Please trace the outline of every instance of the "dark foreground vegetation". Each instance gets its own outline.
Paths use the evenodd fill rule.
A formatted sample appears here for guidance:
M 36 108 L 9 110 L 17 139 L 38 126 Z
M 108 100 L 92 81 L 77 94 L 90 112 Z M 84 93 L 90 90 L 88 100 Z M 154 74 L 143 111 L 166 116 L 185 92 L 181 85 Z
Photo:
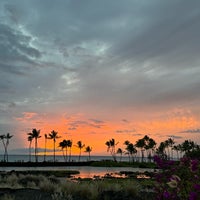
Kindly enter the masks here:
M 65 178 L 60 178 L 60 172 L 57 174 L 52 174 L 46 171 L 44 175 L 38 171 L 37 176 L 30 171 L 25 173 L 23 172 L 17 172 L 7 173 L 1 174 L 0 187 L 0 199 L 3 200 L 69 200 L 132 200 L 130 199 L 139 200 L 151 200 L 155 199 L 155 194 L 152 187 L 152 180 L 143 180 L 143 181 L 128 177 L 125 179 L 112 178 L 111 175 L 101 179 L 79 179 L 69 180 Z

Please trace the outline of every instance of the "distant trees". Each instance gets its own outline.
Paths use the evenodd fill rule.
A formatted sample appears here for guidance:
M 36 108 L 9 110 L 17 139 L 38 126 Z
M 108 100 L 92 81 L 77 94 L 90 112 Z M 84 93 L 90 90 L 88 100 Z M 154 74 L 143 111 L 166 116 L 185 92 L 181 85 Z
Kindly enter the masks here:
M 176 144 L 173 138 L 169 138 L 166 140 L 161 142 L 156 149 L 156 144 L 155 140 L 151 138 L 146 134 L 144 137 L 137 140 L 134 144 L 127 140 L 123 143 L 125 145 L 125 149 L 119 148 L 116 151 L 116 147 L 119 142 L 116 142 L 114 138 L 112 138 L 104 143 L 107 147 L 107 150 L 111 155 L 114 161 L 117 162 L 116 153 L 120 155 L 119 159 L 121 162 L 123 154 L 127 154 L 129 158 L 129 162 L 135 162 L 137 157 L 141 156 L 141 162 L 145 162 L 144 158 L 148 158 L 145 160 L 151 162 L 153 156 L 156 154 L 160 156 L 164 159 L 174 159 L 174 150 L 176 153 L 176 158 L 179 159 L 185 155 L 192 157 L 196 157 L 194 156 L 200 155 L 200 146 L 191 140 L 186 140 L 180 144 Z M 29 144 L 29 160 L 31 163 L 31 155 L 32 141 L 35 140 L 35 162 L 38 162 L 38 140 L 41 136 L 40 135 L 40 130 L 32 129 L 32 132 L 28 133 L 27 132 Z M 71 161 L 72 140 L 67 140 L 65 139 L 59 143 L 59 146 L 62 150 L 65 163 L 66 162 Z M 53 161 L 55 162 L 55 154 L 56 140 L 60 137 L 57 132 L 53 130 L 50 134 L 45 134 L 44 153 L 44 161 L 46 161 L 46 147 L 47 139 L 53 139 L 53 147 L 54 157 Z M 8 133 L 7 135 L 0 135 L 0 140 L 1 140 L 5 150 L 4 155 L 4 161 L 8 161 L 8 149 L 9 141 L 13 136 Z M 75 145 L 79 150 L 78 162 L 81 158 L 82 149 L 85 147 L 85 153 L 88 153 L 88 161 L 90 159 L 92 148 L 91 146 L 85 146 L 80 139 Z M 138 156 L 138 149 L 142 153 Z
M 0 135 L 0 140 L 1 140 L 4 147 L 4 162 L 8 162 L 8 150 L 9 140 L 14 136 L 9 134 L 11 133 L 8 133 L 4 135 Z

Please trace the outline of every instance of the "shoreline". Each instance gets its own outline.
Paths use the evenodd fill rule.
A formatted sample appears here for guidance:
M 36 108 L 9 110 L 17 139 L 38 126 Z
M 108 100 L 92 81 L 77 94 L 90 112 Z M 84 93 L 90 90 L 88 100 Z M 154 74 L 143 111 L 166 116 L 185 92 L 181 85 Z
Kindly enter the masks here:
M 91 166 L 92 164 L 93 163 L 97 161 L 84 161 L 82 162 L 0 162 L 0 167 L 52 167 L 50 166 L 54 167 L 55 165 L 55 167 L 60 166 Z

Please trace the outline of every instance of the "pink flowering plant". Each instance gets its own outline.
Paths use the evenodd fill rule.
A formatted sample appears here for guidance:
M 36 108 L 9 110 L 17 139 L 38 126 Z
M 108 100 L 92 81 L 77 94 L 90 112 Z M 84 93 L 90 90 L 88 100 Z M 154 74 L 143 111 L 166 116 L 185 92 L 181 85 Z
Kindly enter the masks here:
M 158 168 L 160 169 L 158 173 L 156 173 L 155 180 L 156 178 L 155 190 L 157 194 L 157 200 L 200 200 L 200 164 L 199 160 L 195 159 L 191 160 L 191 159 L 187 157 L 183 157 L 180 161 L 181 162 L 170 161 L 165 159 L 159 158 L 161 157 L 155 155 L 154 160 L 156 163 Z

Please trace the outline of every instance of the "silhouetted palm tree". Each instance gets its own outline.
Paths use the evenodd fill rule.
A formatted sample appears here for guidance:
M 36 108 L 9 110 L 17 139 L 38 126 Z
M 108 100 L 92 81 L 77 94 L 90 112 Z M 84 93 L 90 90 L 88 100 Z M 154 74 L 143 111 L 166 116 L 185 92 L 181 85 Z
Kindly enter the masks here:
M 135 146 L 141 150 L 141 161 L 143 162 L 144 161 L 144 157 L 145 145 L 145 141 L 143 137 L 142 139 L 140 139 L 137 141 L 136 142 Z
M 6 135 L 0 135 L 0 140 L 1 138 L 4 148 L 4 161 L 7 162 L 8 162 L 8 150 L 9 140 L 14 136 L 9 134 L 11 133 L 7 133 Z
M 53 140 L 53 144 L 54 158 L 54 163 L 55 161 L 55 151 L 56 139 L 60 138 L 60 136 L 58 136 L 58 132 L 57 132 L 53 130 L 52 130 L 50 134 L 49 132 L 49 136 L 48 139 L 52 139 Z
M 45 144 L 44 157 L 44 162 L 46 162 L 46 149 L 48 136 L 49 135 L 45 134 Z
M 31 133 L 29 133 L 29 137 L 30 135 L 34 140 L 35 138 L 35 162 L 38 162 L 38 139 L 41 138 L 40 134 L 40 130 L 38 130 L 34 128 L 34 130 L 33 128 Z
M 165 143 L 165 147 L 167 148 L 168 156 L 169 161 L 171 158 L 172 156 L 173 158 L 173 150 L 172 152 L 173 148 L 172 148 L 174 144 L 174 140 L 172 138 L 168 138 L 164 143 Z M 171 150 L 171 154 L 170 152 Z
M 109 152 L 110 150 L 111 156 L 112 156 L 114 161 L 117 162 L 116 158 L 116 154 L 115 150 L 116 146 L 118 143 L 118 141 L 116 144 L 115 139 L 111 138 L 113 139 L 111 139 L 104 144 L 107 146 L 107 152 Z
M 120 163 L 122 159 L 122 156 L 123 152 L 121 148 L 118 148 L 117 150 L 117 154 L 121 155 L 120 156 Z
M 152 157 L 152 153 L 154 156 L 155 153 L 156 143 L 154 139 L 150 138 L 149 137 L 148 146 L 149 151 L 150 149 L 148 156 L 148 157 L 151 162 Z
M 135 154 L 136 156 L 137 150 L 133 144 L 131 143 L 129 143 L 126 148 L 127 151 L 132 159 L 132 163 L 133 162 L 135 161 L 134 156 Z
M 31 147 L 33 138 L 31 133 L 28 133 L 29 149 L 29 162 L 31 162 Z
M 165 148 L 166 148 L 166 143 L 165 142 L 161 142 L 159 146 L 156 150 L 156 153 L 161 157 L 164 159 L 167 159 L 167 156 Z
M 68 141 L 64 140 L 59 143 L 59 147 L 61 147 L 63 154 L 64 160 L 67 161 L 67 142 Z M 66 151 L 63 150 L 66 149 Z M 66 152 L 66 153 L 65 154 L 65 152 Z
M 86 144 L 82 144 L 82 141 L 78 141 L 76 147 L 78 147 L 80 151 L 79 152 L 79 162 L 81 157 L 81 151 L 83 147 L 84 149 L 85 145 Z
M 72 140 L 67 140 L 67 147 L 69 147 L 69 158 L 68 160 L 70 163 L 71 159 L 71 155 L 72 143 L 73 143 Z
M 85 148 L 85 152 L 88 153 L 88 159 L 90 162 L 90 154 L 92 150 L 92 147 L 88 146 Z
M 126 140 L 124 143 L 124 145 L 128 146 L 130 143 L 130 141 Z M 128 155 L 129 163 L 130 161 L 130 153 L 127 151 L 124 153 Z

